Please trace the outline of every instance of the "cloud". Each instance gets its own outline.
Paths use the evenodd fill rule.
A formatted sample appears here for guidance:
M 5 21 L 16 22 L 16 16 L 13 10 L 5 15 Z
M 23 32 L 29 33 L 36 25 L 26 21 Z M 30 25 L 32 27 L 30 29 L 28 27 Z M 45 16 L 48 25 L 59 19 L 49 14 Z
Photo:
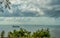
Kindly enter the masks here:
M 0 25 L 6 25 L 19 24 L 29 24 L 36 25 L 34 24 L 39 25 L 60 25 L 60 21 L 59 23 L 60 20 L 50 17 L 2 17 L 4 18 L 0 18 Z M 59 19 L 60 19 L 60 18 L 59 17 Z M 2 19 L 4 20 L 1 20 Z
M 52 0 L 52 1 L 51 5 L 60 5 L 60 0 Z
M 48 17 L 60 17 L 60 4 L 59 6 L 60 2 L 59 4 L 55 4 L 59 2 L 59 0 L 10 0 L 11 4 L 10 7 L 11 5 L 11 9 L 10 10 L 8 9 L 3 8 L 4 10 L 4 12 L 0 13 L 0 16 L 7 17 L 43 17 L 41 16 Z M 55 5 L 52 5 L 53 4 Z

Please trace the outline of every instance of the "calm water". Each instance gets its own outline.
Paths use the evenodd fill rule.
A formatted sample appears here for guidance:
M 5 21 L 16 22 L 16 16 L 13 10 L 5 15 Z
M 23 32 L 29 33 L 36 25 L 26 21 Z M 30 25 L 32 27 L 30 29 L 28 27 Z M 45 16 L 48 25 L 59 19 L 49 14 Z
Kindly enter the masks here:
M 50 29 L 50 33 L 52 37 L 56 38 L 60 38 L 60 25 L 0 25 L 0 31 L 4 30 L 5 32 L 5 36 L 7 36 L 7 34 L 9 31 L 13 31 L 14 29 L 19 30 L 21 28 L 23 28 L 29 31 L 33 32 L 39 29 L 45 28 L 43 29 L 49 28 Z

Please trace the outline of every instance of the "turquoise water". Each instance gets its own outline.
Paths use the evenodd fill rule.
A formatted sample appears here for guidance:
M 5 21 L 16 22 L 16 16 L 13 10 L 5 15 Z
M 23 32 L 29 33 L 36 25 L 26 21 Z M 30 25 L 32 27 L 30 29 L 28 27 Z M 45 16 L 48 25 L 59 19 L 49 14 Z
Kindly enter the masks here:
M 7 34 L 9 31 L 13 31 L 14 29 L 19 30 L 21 28 L 23 28 L 29 31 L 33 32 L 39 29 L 45 28 L 43 29 L 49 28 L 50 30 L 51 36 L 55 38 L 60 38 L 60 25 L 0 25 L 0 31 L 4 30 L 5 32 L 5 36 L 7 36 Z

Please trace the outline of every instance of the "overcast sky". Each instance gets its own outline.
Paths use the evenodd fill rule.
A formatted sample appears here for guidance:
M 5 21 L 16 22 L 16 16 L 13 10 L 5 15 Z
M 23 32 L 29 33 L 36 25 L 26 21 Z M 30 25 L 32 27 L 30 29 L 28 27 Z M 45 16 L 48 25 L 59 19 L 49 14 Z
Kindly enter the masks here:
M 6 25 L 17 24 L 31 24 L 34 25 L 32 24 L 41 25 L 60 25 L 60 18 L 47 17 L 0 17 L 0 25 L 4 25 L 8 24 Z
M 60 17 L 60 0 L 10 0 L 11 4 L 10 5 L 11 9 L 9 10 L 10 9 L 1 8 L 2 6 L 3 8 L 5 4 L 5 0 L 4 2 L 1 6 L 1 3 L 0 5 L 0 16 L 4 17 L 2 16 L 6 17 L 10 17 L 8 16 L 13 17 L 11 16 L 15 17 L 19 16 L 20 17 L 39 17 L 43 16 L 50 17 Z M 1 10 L 3 9 L 4 11 L 3 13 Z
M 11 4 L 10 5 L 11 9 L 10 10 L 5 8 L 1 8 L 2 7 L 4 6 L 5 0 L 4 3 L 2 5 L 0 4 L 0 24 L 5 25 L 6 24 L 34 24 L 47 25 L 60 25 L 60 0 L 10 0 Z M 2 9 L 5 11 L 3 13 L 1 10 Z M 0 1 L 1 1 L 2 0 L 0 0 Z M 3 23 L 4 23 L 5 24 L 3 24 Z
M 4 8 L 5 0 L 4 0 L 4 3 L 3 4 L 0 4 L 0 24 L 1 26 L 0 26 L 1 28 L 0 28 L 0 31 L 4 30 L 7 31 L 6 34 L 9 31 L 13 30 L 14 28 L 12 28 L 12 26 L 7 26 L 7 25 L 16 25 L 16 24 L 19 25 L 19 24 L 22 24 L 23 25 L 24 24 L 25 25 L 25 24 L 30 24 L 30 25 L 60 25 L 60 0 L 10 0 L 11 4 L 10 4 L 11 9 L 8 9 L 8 8 Z M 31 27 L 27 25 L 27 26 L 21 26 L 21 27 L 24 27 L 27 28 L 27 29 L 32 31 L 33 30 L 33 27 L 35 28 L 36 31 L 36 28 L 38 29 L 38 27 L 40 28 L 40 26 L 36 26 L 37 27 L 33 26 L 33 27 L 32 26 Z M 6 26 L 2 26 L 2 25 L 6 25 Z M 10 28 L 7 30 L 7 28 Z M 1 2 L 2 0 L 0 0 Z M 57 27 L 58 28 L 59 26 Z M 57 34 L 58 34 L 58 31 Z M 3 7 L 3 8 L 2 7 Z M 3 10 L 3 11 L 2 10 Z M 43 26 L 44 27 L 44 26 Z M 31 28 L 32 27 L 32 28 Z M 54 28 L 55 29 L 55 28 Z

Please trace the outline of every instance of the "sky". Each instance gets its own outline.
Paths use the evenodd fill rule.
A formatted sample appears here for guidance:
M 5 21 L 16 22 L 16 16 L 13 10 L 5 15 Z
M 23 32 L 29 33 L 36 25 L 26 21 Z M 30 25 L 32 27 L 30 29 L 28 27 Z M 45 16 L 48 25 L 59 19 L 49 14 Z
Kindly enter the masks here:
M 0 4 L 0 25 L 6 25 L 7 23 L 9 26 L 10 24 L 37 24 L 37 25 L 40 24 L 40 25 L 60 25 L 60 2 L 59 2 L 60 0 L 34 0 L 32 1 L 32 0 L 9 0 L 12 3 L 9 5 L 11 7 L 11 9 L 8 9 L 8 8 L 4 8 L 5 4 L 6 1 L 4 0 L 3 4 Z M 1 1 L 1 0 L 0 0 Z M 3 0 L 2 1 L 3 1 Z M 1 7 L 2 7 L 2 8 Z M 4 24 L 3 23 L 4 23 Z
M 37 27 L 37 29 L 41 27 L 42 26 L 37 26 L 35 27 L 34 25 L 47 25 L 52 26 L 50 25 L 55 26 L 56 26 L 60 27 L 59 24 L 60 26 L 60 0 L 8 0 L 12 3 L 9 5 L 11 8 L 12 9 L 5 8 L 5 2 L 7 1 L 4 0 L 4 1 L 3 4 L 0 4 L 0 31 L 4 30 L 7 31 L 6 33 L 9 31 L 13 30 L 14 28 L 13 29 L 11 25 L 23 25 L 23 26 L 21 26 L 19 27 L 23 27 L 31 31 L 33 30 L 34 32 L 36 29 Z M 54 29 L 56 33 L 56 34 L 54 35 L 58 36 L 58 32 L 60 32 L 60 30 L 57 29 L 59 31 L 56 32 L 56 28 L 58 27 L 54 28 Z M 33 25 L 34 26 L 30 26 L 32 27 L 28 26 L 29 25 Z M 25 24 L 26 24 L 28 25 L 26 26 L 24 26 Z M 3 1 L 3 0 L 0 0 L 0 2 Z M 32 28 L 34 27 L 35 29 Z M 18 29 L 17 27 L 16 29 Z M 3 25 L 5 26 L 2 26 Z M 9 26 L 8 27 L 8 25 L 9 25 Z M 44 27 L 45 26 L 43 26 L 43 27 Z M 8 28 L 10 29 L 7 29 Z M 59 29 L 60 29 L 60 28 L 59 27 Z
M 0 8 L 0 16 L 3 17 L 39 17 L 43 16 L 48 17 L 60 17 L 60 0 L 32 0 L 34 1 L 30 0 L 10 0 L 11 4 L 9 5 L 11 8 L 12 9 L 4 8 L 5 4 L 5 0 L 4 0 L 3 4 L 0 4 L 1 5 Z M 2 7 L 2 8 L 1 9 L 1 7 Z M 2 10 L 4 11 L 1 11 Z
M 60 18 L 47 17 L 0 17 L 0 25 L 9 25 L 22 24 L 27 24 L 30 25 L 28 24 L 35 25 L 60 25 Z

